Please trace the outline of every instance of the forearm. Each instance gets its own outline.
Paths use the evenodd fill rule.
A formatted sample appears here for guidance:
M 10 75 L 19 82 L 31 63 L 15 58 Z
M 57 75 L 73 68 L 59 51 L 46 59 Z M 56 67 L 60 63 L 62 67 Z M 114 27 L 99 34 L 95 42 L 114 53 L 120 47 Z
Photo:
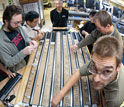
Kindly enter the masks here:
M 77 42 L 78 49 L 83 47 L 94 43 L 95 42 L 94 37 L 93 39 L 91 35 L 88 36 L 88 37 L 83 40 L 81 40 L 78 44 Z
M 59 103 L 66 94 L 72 87 L 80 78 L 80 74 L 79 70 L 73 74 L 69 79 L 64 86 L 60 91 L 61 92 L 57 93 L 56 97 L 55 95 L 52 101 L 52 105 L 54 106 L 58 104 L 59 104 Z
M 0 62 L 0 69 L 7 74 L 8 72 L 8 71 Z
M 84 36 L 86 31 L 84 30 L 83 30 L 82 33 Z
M 10 55 L 4 52 L 0 52 L 0 57 L 2 62 L 8 67 L 12 67 L 16 65 L 22 61 L 22 59 L 23 61 L 26 56 L 25 53 L 24 55 L 22 51 L 21 51 L 19 52 L 15 55 L 13 57 Z
M 65 85 L 60 92 L 63 93 L 63 98 L 66 94 L 72 87 L 80 78 L 80 74 L 79 70 L 75 72 L 69 79 L 66 83 Z

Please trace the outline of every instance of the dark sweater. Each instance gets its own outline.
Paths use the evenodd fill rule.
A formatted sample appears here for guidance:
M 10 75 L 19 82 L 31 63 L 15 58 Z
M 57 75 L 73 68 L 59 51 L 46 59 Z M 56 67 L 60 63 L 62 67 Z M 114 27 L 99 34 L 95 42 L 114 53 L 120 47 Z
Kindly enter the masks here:
M 53 27 L 66 27 L 67 25 L 68 15 L 68 11 L 66 9 L 62 8 L 62 12 L 60 13 L 58 13 L 56 9 L 52 10 L 50 13 L 51 23 L 52 21 Z
M 89 33 L 91 33 L 95 28 L 96 30 L 96 27 L 94 23 L 91 23 L 91 21 L 89 21 L 80 29 L 80 33 L 81 32 L 84 30 Z

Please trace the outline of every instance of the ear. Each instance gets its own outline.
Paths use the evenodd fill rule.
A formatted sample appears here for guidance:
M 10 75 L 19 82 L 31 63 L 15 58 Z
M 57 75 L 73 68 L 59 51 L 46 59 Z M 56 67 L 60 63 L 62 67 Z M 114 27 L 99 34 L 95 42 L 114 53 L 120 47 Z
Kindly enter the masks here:
M 109 25 L 108 23 L 106 27 L 107 29 L 111 27 L 110 23 Z
M 5 23 L 7 26 L 9 22 L 7 21 L 9 20 L 5 20 Z
M 119 72 L 122 65 L 122 61 L 118 66 L 116 71 Z

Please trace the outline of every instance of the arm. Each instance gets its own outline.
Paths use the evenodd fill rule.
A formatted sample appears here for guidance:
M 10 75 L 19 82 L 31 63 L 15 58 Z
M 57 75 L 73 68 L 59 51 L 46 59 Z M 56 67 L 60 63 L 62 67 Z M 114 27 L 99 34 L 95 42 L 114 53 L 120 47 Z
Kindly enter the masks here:
M 88 36 L 90 34 L 84 30 L 82 32 L 83 35 Z
M 85 46 L 92 44 L 97 40 L 97 36 L 98 36 L 97 34 L 97 30 L 94 30 L 94 32 L 93 30 L 89 36 L 87 36 L 87 39 L 86 37 L 83 41 L 82 39 L 78 44 L 76 44 L 78 48 L 78 49 Z
M 23 60 L 24 60 L 24 58 L 26 57 L 25 53 L 24 55 L 22 50 L 16 54 L 12 56 L 13 53 L 12 52 L 9 54 L 10 51 L 8 49 L 7 51 L 5 50 L 6 48 L 2 49 L 0 49 L 1 51 L 0 52 L 0 56 L 1 62 L 2 62 L 8 67 L 13 67 L 14 66 Z
M 38 32 L 37 36 L 34 38 L 31 39 L 33 40 L 40 40 L 44 37 L 44 33 L 42 31 L 38 30 L 37 32 Z
M 78 43 L 72 46 L 71 48 L 71 52 L 77 51 L 78 49 L 88 45 L 93 44 L 97 39 L 97 35 L 98 37 L 97 33 L 94 33 L 98 31 L 95 30 L 93 31 L 92 32 L 92 33 L 86 37 L 86 38 L 82 40 Z
M 53 14 L 51 10 L 50 14 L 50 18 L 53 25 Z
M 69 79 L 64 86 L 53 98 L 51 102 L 52 106 L 57 106 L 62 99 L 66 94 L 72 87 L 80 78 L 80 74 L 79 70 L 73 74 Z
M 0 57 L 1 61 L 2 62 L 6 65 L 4 66 L 11 67 L 17 66 L 17 64 L 22 63 L 22 62 L 26 56 L 31 54 L 34 49 L 36 49 L 37 45 L 38 44 L 34 41 L 30 41 L 32 42 L 29 42 L 30 46 L 25 47 L 23 50 L 19 51 L 14 47 L 13 48 L 13 44 L 8 44 L 8 46 L 0 46 L 0 51 L 1 49 L 0 53 Z
M 86 31 L 88 26 L 88 22 L 87 22 L 84 24 L 85 25 L 80 28 L 80 32 L 84 35 L 82 32 L 83 30 Z
M 7 74 L 9 78 L 17 76 L 16 75 L 16 74 L 8 71 L 0 62 L 0 69 Z
M 23 37 L 25 41 L 26 45 L 28 45 L 31 40 L 25 32 L 22 27 L 23 26 L 19 27 L 19 31 Z

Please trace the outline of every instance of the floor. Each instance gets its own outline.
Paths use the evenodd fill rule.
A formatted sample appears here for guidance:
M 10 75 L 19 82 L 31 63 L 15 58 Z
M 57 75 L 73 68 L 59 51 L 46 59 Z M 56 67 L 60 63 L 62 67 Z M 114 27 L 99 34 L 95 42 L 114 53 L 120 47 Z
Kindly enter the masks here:
M 52 24 L 50 18 L 50 11 L 55 8 L 48 8 L 44 9 L 44 11 L 45 24 L 42 28 L 42 29 L 44 32 L 47 31 L 51 31 L 52 29 Z

